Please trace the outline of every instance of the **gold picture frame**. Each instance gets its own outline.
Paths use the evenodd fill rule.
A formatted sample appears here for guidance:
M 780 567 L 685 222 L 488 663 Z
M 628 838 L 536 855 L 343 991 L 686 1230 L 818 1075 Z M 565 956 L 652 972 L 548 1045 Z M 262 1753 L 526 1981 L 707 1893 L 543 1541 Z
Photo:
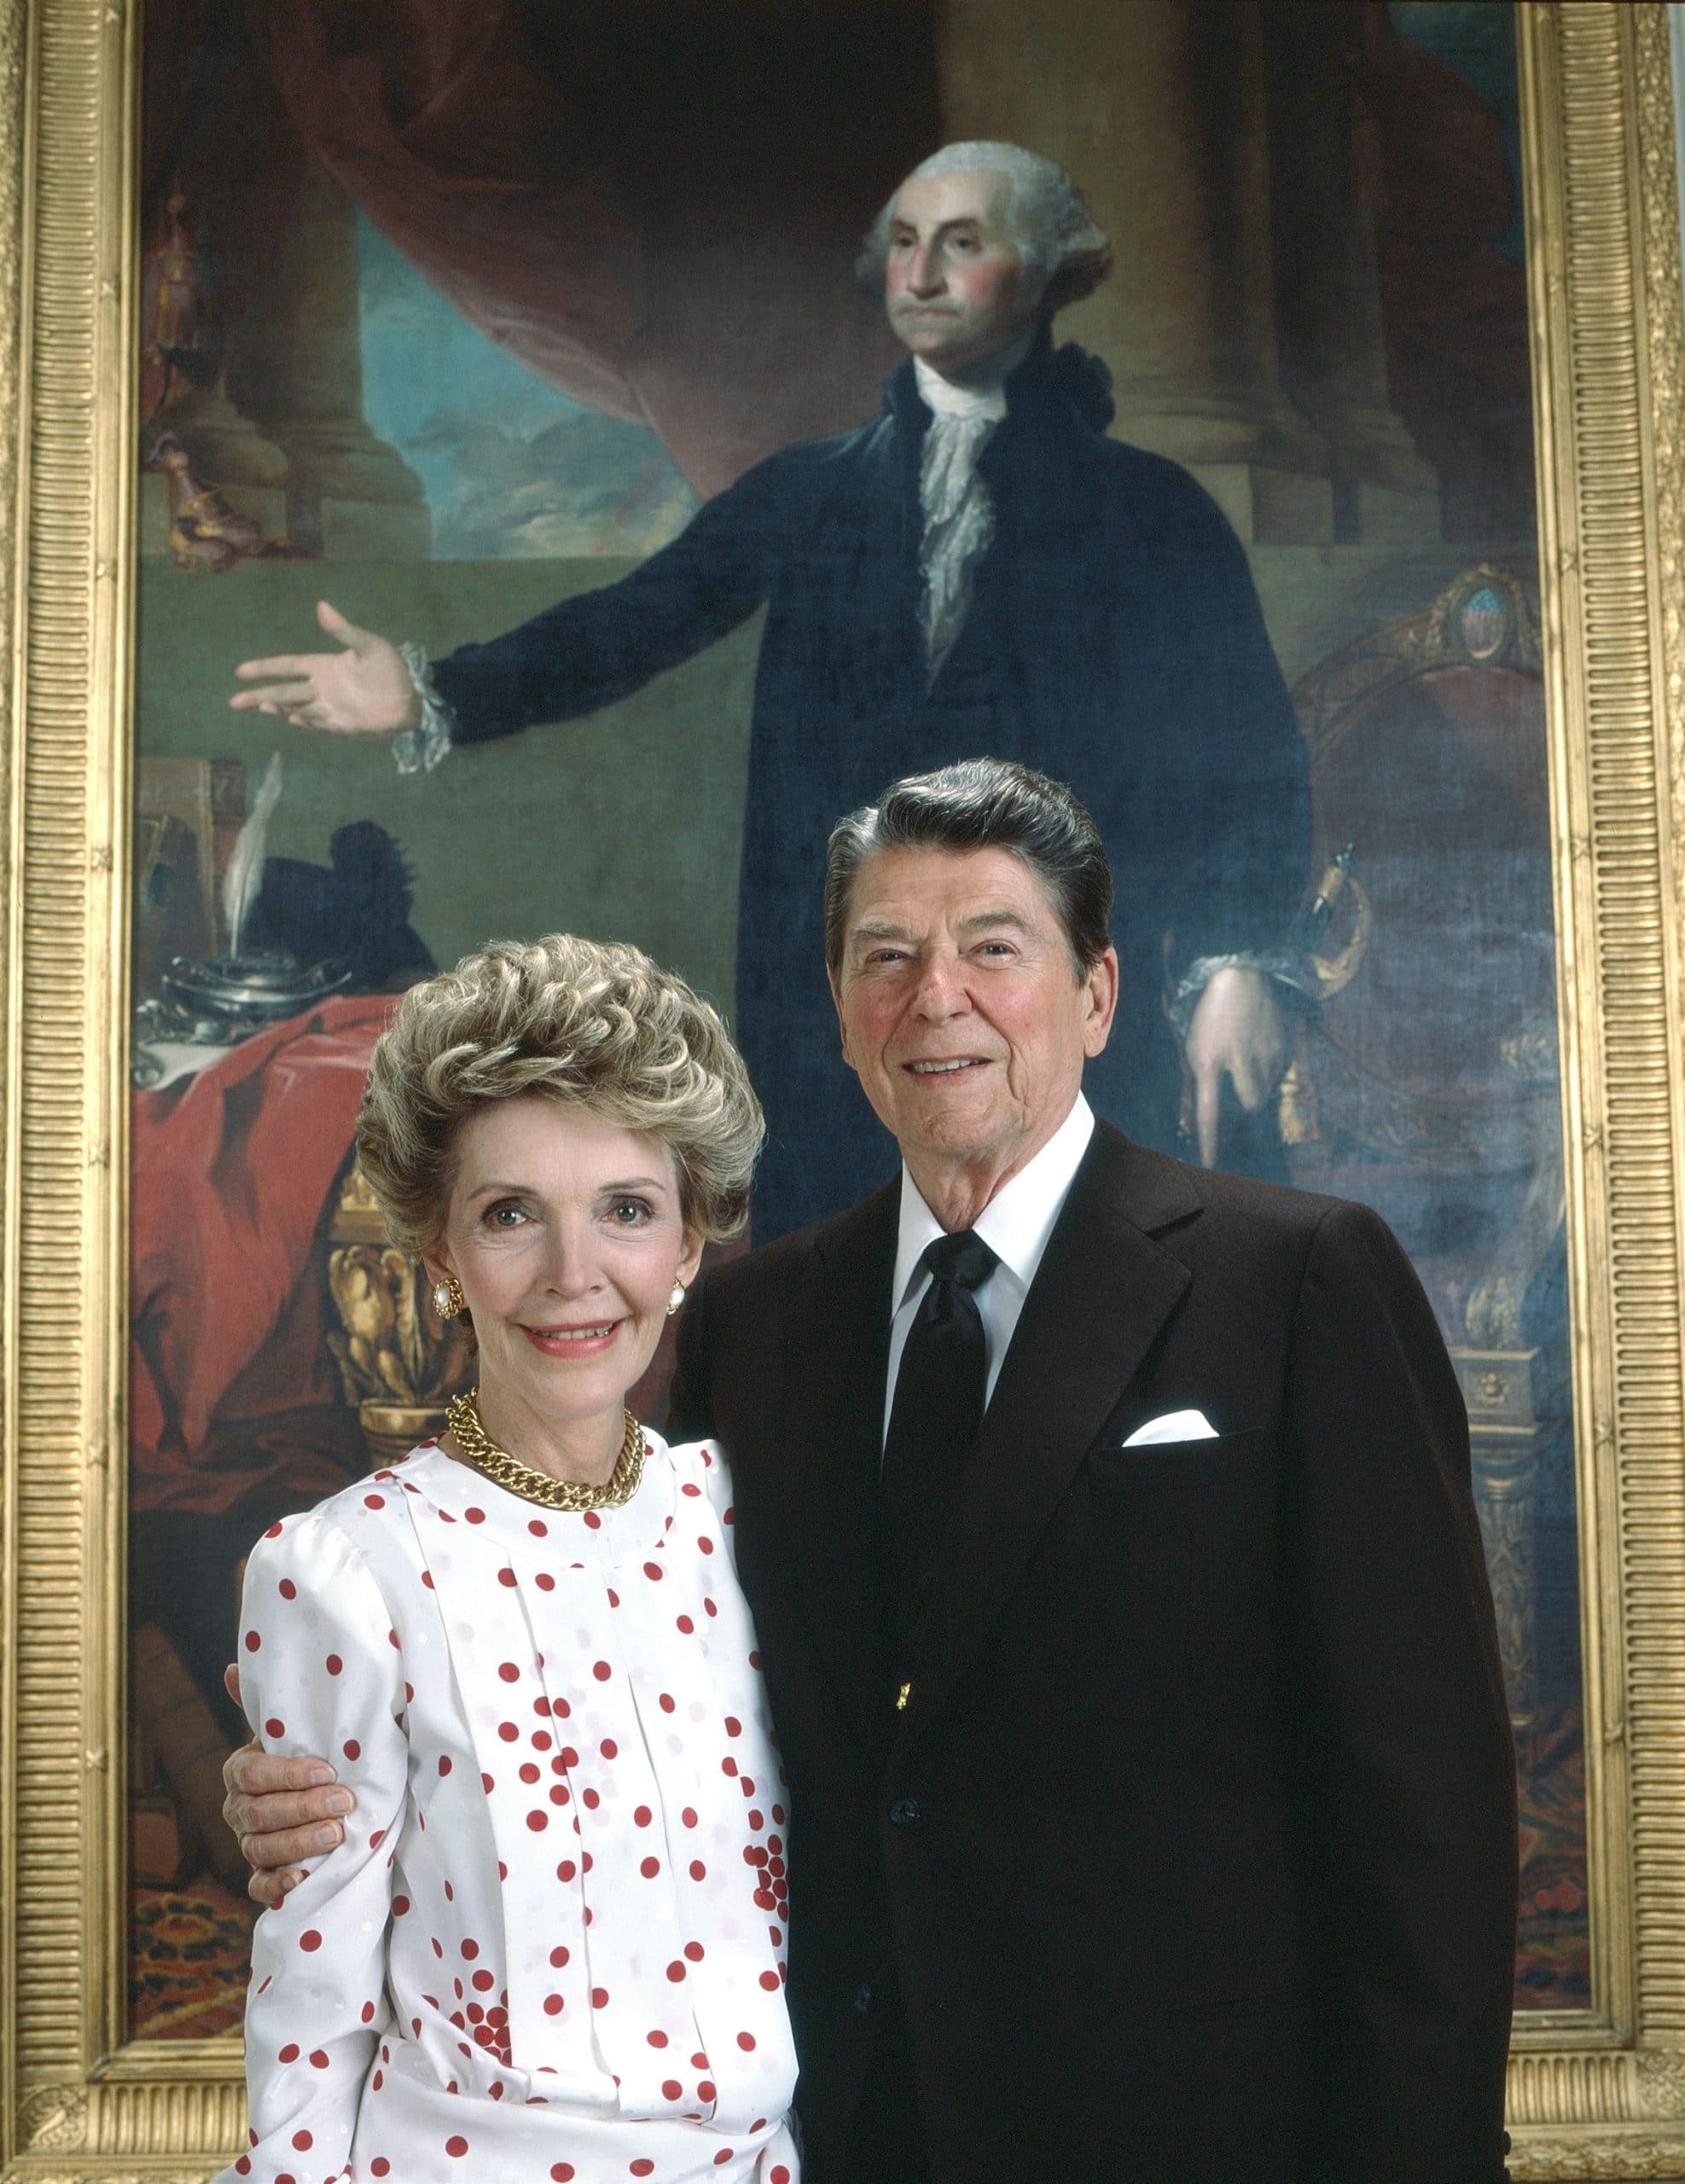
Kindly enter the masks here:
M 0 695 L 5 808 L 3 1154 L 0 1336 L 6 1366 L 0 1503 L 0 2179 L 203 2178 L 241 2142 L 244 2095 L 237 2040 L 129 2041 L 125 2024 L 122 1751 L 127 933 L 137 288 L 134 186 L 140 9 L 136 0 L 2 0 L 0 22 L 0 565 L 10 572 L 9 671 Z M 1524 0 L 1519 9 L 1566 1142 L 1595 2006 L 1528 2014 L 1518 2028 L 1508 2094 L 1516 2178 L 1660 2177 L 1685 2173 L 1685 1063 L 1681 907 L 1685 905 L 1685 339 L 1666 9 L 1656 0 Z

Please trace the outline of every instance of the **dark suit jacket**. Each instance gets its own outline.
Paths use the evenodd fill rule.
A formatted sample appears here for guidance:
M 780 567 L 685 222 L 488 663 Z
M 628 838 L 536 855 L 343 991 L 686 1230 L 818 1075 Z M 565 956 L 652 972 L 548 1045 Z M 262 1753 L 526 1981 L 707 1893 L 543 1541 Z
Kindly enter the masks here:
M 764 608 L 744 797 L 734 1027 L 765 1107 L 770 1139 L 756 1187 L 756 1233 L 767 1240 L 856 1202 L 889 1171 L 885 1135 L 852 1080 L 837 1071 L 835 1016 L 824 972 L 820 876 L 831 826 L 900 776 L 982 753 L 1026 763 L 1071 784 L 1086 802 L 1111 851 L 1118 893 L 1113 926 L 1125 973 L 1118 1032 L 1088 1077 L 1096 1109 L 1144 1140 L 1173 1145 L 1181 1083 L 1176 1049 L 1160 1006 L 1163 936 L 1174 933 L 1173 967 L 1200 955 L 1278 945 L 1300 901 L 1310 851 L 1306 755 L 1238 539 L 1205 491 L 1177 464 L 1110 438 L 1104 369 L 1071 346 L 1054 352 L 1043 338 L 1007 383 L 1008 415 L 980 458 L 996 520 L 961 637 L 931 683 L 920 621 L 920 468 L 928 416 L 909 361 L 891 379 L 884 413 L 857 430 L 776 453 L 703 508 L 681 537 L 621 581 L 566 600 L 488 644 L 465 647 L 434 667 L 463 743 L 576 716 L 624 695 Z M 729 886 L 724 873 L 689 876 L 695 885 Z
M 1193 1170 L 1100 1125 L 1050 1242 L 999 1379 L 908 1667 L 912 1693 L 898 1713 L 876 1632 L 872 1538 L 897 1219 L 896 1191 L 719 1269 L 686 1307 L 675 1430 L 718 1435 L 735 1467 L 738 1566 L 754 1612 L 791 1791 L 789 1981 L 812 2184 L 836 2180 L 886 1983 L 898 1978 L 937 2178 L 944 2184 L 1089 2177 L 1153 2184 L 1492 2184 L 1499 2178 L 1517 1886 L 1512 1746 L 1458 1387 L 1427 1303 L 1391 1232 L 1367 1209 Z M 1220 1438 L 1130 1449 L 1121 1444 L 1148 1418 L 1198 1407 Z

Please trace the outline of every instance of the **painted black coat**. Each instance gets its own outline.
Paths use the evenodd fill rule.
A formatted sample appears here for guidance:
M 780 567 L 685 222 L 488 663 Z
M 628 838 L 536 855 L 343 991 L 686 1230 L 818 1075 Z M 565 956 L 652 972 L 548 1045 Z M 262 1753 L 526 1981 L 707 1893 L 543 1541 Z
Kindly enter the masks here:
M 821 888 L 825 840 L 836 819 L 906 773 L 980 754 L 1023 760 L 1072 784 L 1094 813 L 1114 864 L 1124 998 L 1108 1053 L 1090 1067 L 1086 1090 L 1099 1111 L 1148 1142 L 1173 1142 L 1179 1077 L 1162 1007 L 1166 934 L 1172 961 L 1279 941 L 1301 896 L 1309 849 L 1304 752 L 1238 539 L 1206 493 L 1178 466 L 1105 436 L 1112 410 L 1103 368 L 1071 346 L 1055 352 L 1044 337 L 1008 383 L 1008 413 L 981 459 L 997 516 L 964 630 L 930 688 L 919 618 L 919 458 L 928 416 L 909 363 L 892 376 L 882 415 L 856 432 L 781 451 L 702 508 L 681 537 L 622 581 L 561 603 L 491 643 L 459 649 L 435 668 L 464 744 L 579 714 L 617 700 L 766 607 L 754 700 L 741 876 L 735 1027 L 768 1115 L 770 1140 L 755 1200 L 755 1234 L 763 1240 L 852 1203 L 887 1174 L 886 1141 L 840 1066 L 822 961 Z

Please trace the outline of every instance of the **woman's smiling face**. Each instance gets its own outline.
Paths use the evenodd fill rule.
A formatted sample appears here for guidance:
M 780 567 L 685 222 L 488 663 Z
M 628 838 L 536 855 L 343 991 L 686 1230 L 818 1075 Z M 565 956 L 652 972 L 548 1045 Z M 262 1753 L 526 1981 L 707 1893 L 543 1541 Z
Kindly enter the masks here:
M 690 1282 L 700 1260 L 701 1238 L 685 1227 L 674 1157 L 660 1138 L 631 1130 L 590 1109 L 526 1094 L 479 1110 L 460 1127 L 454 1146 L 456 1165 L 444 1229 L 425 1262 L 430 1279 L 453 1273 L 462 1287 L 479 1346 L 481 1406 L 489 1428 L 508 1435 L 519 1455 L 523 1419 L 538 1429 L 538 1438 L 610 1416 L 617 1422 L 625 1394 L 647 1368 L 660 1336 L 675 1280 Z

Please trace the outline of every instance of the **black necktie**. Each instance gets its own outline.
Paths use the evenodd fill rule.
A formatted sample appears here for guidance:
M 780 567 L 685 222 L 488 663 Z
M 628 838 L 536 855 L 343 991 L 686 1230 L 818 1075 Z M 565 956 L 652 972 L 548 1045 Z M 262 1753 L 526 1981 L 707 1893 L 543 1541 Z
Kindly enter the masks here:
M 940 1237 L 927 1248 L 919 1264 L 932 1278 L 914 1317 L 899 1365 L 880 1480 L 879 1524 L 885 1608 L 897 1658 L 918 1614 L 933 1551 L 948 1519 L 953 1491 L 981 1426 L 986 1376 L 986 1345 L 975 1292 L 999 1263 L 991 1248 L 972 1231 Z

